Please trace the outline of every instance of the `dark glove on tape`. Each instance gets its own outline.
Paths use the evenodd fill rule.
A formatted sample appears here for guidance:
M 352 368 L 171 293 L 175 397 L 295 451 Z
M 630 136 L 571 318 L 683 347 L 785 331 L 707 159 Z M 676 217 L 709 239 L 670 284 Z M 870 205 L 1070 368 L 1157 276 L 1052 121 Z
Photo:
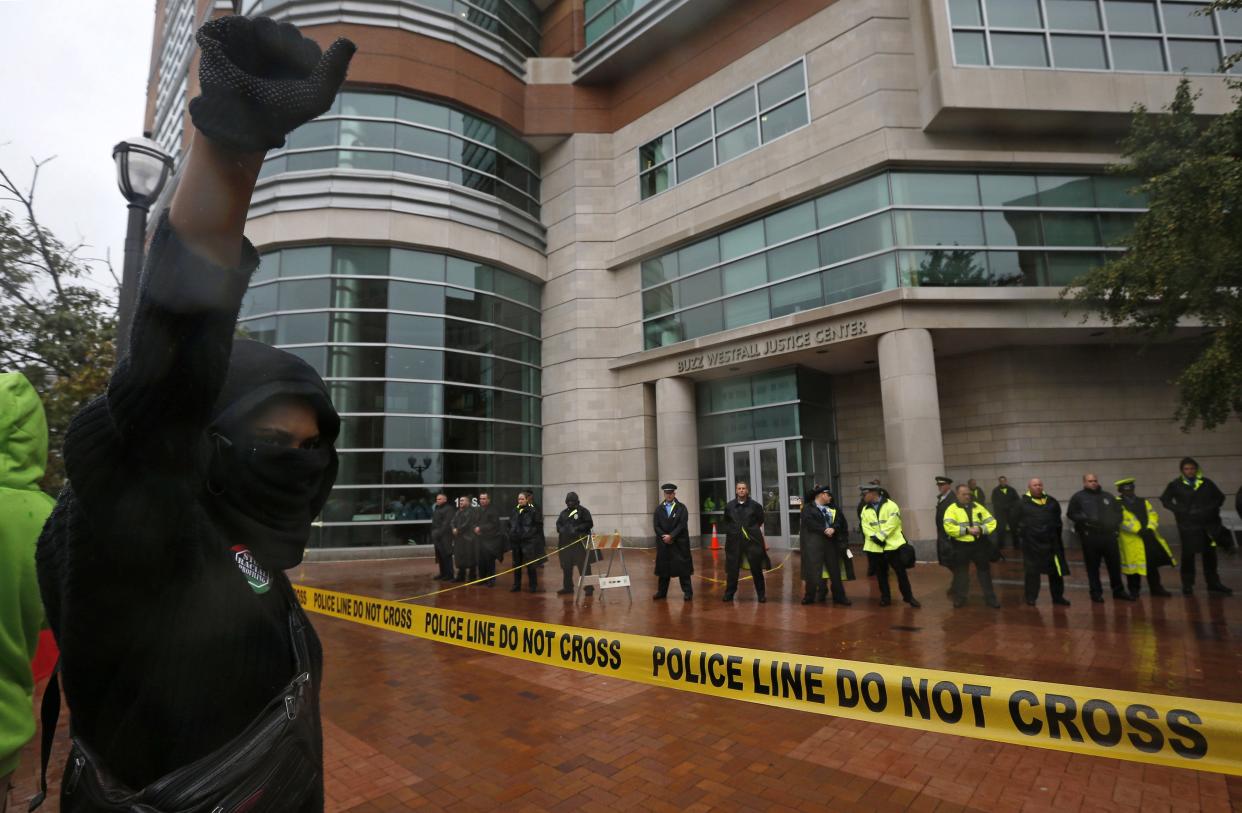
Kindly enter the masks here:
M 227 16 L 204 23 L 195 36 L 200 49 L 199 80 L 203 92 L 189 103 L 192 122 L 207 137 L 227 148 L 244 152 L 258 152 L 284 146 L 286 133 L 328 111 L 341 85 L 356 46 L 346 38 L 337 39 L 324 54 L 315 42 L 302 36 L 292 23 L 276 23 L 267 17 Z

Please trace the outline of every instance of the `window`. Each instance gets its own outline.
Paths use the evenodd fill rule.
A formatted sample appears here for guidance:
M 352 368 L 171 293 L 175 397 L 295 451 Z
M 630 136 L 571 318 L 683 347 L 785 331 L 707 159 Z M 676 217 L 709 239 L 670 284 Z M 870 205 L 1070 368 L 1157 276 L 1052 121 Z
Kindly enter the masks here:
M 1218 73 L 1223 57 L 1242 48 L 1242 43 L 1227 38 L 1242 36 L 1242 13 L 1231 11 L 1204 12 L 1211 7 L 1207 3 L 1177 0 L 981 0 L 947 0 L 956 65 L 1117 71 Z
M 261 173 L 262 179 L 288 172 L 313 171 L 335 168 L 416 175 L 459 185 L 498 198 L 534 218 L 539 218 L 539 154 L 516 135 L 491 122 L 449 106 L 415 98 L 378 93 L 348 91 L 341 94 L 331 111 L 291 132 L 285 147 L 269 153 Z
M 644 346 L 654 348 L 905 285 L 934 286 L 1063 285 L 1123 248 L 1145 203 L 1136 179 L 1112 175 L 957 172 L 903 170 L 877 174 L 807 201 L 800 202 L 681 247 L 641 264 Z
M 744 154 L 808 124 L 809 120 L 804 60 L 799 61 L 737 93 L 638 148 L 640 199 L 646 199 Z

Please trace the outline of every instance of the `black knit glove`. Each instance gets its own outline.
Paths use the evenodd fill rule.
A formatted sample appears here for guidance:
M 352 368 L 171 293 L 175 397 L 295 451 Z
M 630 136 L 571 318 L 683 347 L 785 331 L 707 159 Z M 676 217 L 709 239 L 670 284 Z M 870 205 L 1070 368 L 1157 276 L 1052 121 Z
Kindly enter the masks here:
M 189 109 L 194 125 L 207 137 L 228 148 L 244 152 L 260 152 L 285 145 L 285 134 L 328 110 L 342 83 L 356 46 L 349 39 L 339 38 L 323 54 L 315 42 L 302 36 L 296 27 L 288 23 L 277 23 L 266 17 L 227 16 L 206 22 L 195 35 L 201 51 L 199 77 L 202 94 L 190 102 Z

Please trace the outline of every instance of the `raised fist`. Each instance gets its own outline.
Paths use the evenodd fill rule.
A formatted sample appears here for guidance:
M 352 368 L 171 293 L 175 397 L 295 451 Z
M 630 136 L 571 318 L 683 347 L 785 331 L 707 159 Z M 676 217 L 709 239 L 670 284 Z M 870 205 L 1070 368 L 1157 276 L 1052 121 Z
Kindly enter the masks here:
M 228 148 L 244 152 L 260 152 L 285 145 L 285 134 L 328 110 L 344 79 L 356 47 L 349 39 L 339 38 L 324 52 L 290 23 L 277 23 L 266 17 L 227 16 L 206 22 L 195 35 L 200 49 L 199 78 L 202 94 L 191 101 L 189 108 L 194 125 L 207 137 Z

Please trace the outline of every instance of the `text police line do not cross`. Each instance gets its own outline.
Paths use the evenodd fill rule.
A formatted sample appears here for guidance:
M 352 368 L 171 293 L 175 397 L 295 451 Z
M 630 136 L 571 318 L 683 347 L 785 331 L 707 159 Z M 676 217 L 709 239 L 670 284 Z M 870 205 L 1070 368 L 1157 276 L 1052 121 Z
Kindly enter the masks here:
M 1223 702 L 800 655 L 573 627 L 435 608 L 295 585 L 298 600 L 310 611 L 402 634 L 530 661 L 651 685 L 784 708 L 960 736 L 1170 766 L 1242 775 L 1242 705 Z

